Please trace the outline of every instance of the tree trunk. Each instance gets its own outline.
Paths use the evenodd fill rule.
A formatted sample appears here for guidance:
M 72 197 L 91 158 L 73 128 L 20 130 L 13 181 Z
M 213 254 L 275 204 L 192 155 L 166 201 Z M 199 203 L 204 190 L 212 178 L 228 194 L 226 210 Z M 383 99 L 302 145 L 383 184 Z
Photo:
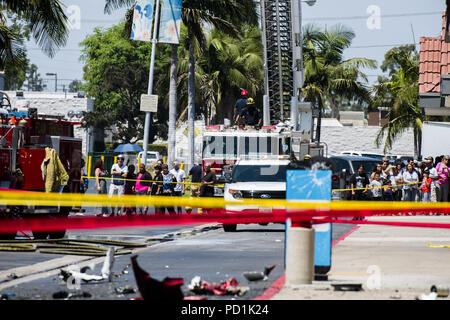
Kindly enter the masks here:
M 322 113 L 322 109 L 320 105 L 319 108 L 319 112 L 317 121 L 316 134 L 316 140 L 318 146 L 320 144 L 321 132 L 321 125 Z
M 189 45 L 189 63 L 188 86 L 188 129 L 189 149 L 188 168 L 185 169 L 189 170 L 193 166 L 195 159 L 195 129 L 194 125 L 195 113 L 195 61 L 194 46 L 192 36 Z
M 329 98 L 330 105 L 332 112 L 332 118 L 334 118 L 338 119 L 339 115 L 338 111 L 337 113 L 336 110 L 337 108 L 335 100 L 332 97 L 330 100 Z
M 171 59 L 170 78 L 169 101 L 169 116 L 168 139 L 168 163 L 171 164 L 175 161 L 176 153 L 175 151 L 176 147 L 176 126 L 177 104 L 177 81 L 178 53 L 178 44 L 171 44 Z
M 233 95 L 231 90 L 226 90 L 221 100 L 219 114 L 220 112 L 220 124 L 224 124 L 224 118 L 228 118 L 230 121 L 232 125 L 233 123 L 233 108 L 235 101 L 235 99 Z

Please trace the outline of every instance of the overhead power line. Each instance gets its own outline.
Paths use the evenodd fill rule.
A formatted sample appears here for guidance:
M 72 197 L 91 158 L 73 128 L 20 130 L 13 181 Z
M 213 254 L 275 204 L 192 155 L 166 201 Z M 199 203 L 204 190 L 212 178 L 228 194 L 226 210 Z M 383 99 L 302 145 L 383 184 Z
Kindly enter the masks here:
M 304 21 L 319 21 L 340 20 L 352 20 L 365 19 L 369 18 L 369 15 L 366 15 L 362 16 L 352 16 L 330 17 L 321 17 L 303 18 Z M 412 13 L 392 14 L 380 15 L 380 18 L 395 18 L 406 17 L 419 16 L 434 15 L 438 15 L 436 14 L 442 15 L 442 11 L 438 11 L 440 12 L 432 12 Z

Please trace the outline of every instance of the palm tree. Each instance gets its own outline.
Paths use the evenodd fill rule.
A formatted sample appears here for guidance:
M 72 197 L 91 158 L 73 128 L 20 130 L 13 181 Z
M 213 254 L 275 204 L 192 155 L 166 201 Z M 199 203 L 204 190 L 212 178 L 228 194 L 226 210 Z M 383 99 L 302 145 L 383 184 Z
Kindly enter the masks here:
M 388 105 L 390 110 L 388 114 L 389 122 L 381 127 L 376 137 L 376 145 L 380 146 L 385 135 L 384 152 L 392 148 L 394 142 L 397 136 L 409 128 L 412 128 L 414 136 L 414 155 L 419 155 L 421 151 L 421 144 L 422 124 L 424 116 L 418 102 L 419 56 L 414 50 L 403 50 L 400 48 L 392 48 L 386 55 L 400 67 L 396 71 L 391 71 L 391 80 L 380 83 L 373 88 L 373 94 L 378 95 L 379 99 L 374 99 L 373 107 L 376 108 L 382 105 Z
M 301 93 L 305 101 L 311 102 L 319 111 L 318 123 L 316 133 L 316 141 L 320 143 L 321 125 L 322 113 L 326 106 L 330 106 L 332 110 L 332 117 L 338 117 L 344 99 L 364 101 L 370 101 L 369 91 L 365 85 L 358 80 L 361 78 L 367 83 L 367 78 L 359 69 L 363 67 L 370 68 L 376 68 L 376 61 L 364 58 L 354 58 L 343 61 L 343 53 L 346 48 L 350 47 L 354 35 L 353 31 L 341 25 L 338 25 L 329 29 L 323 29 L 313 25 L 306 25 L 303 31 L 303 54 L 305 77 L 305 81 Z
M 203 25 L 207 24 L 216 28 L 228 34 L 239 36 L 238 28 L 242 23 L 249 22 L 256 23 L 256 14 L 255 3 L 251 0 L 186 0 L 183 2 L 182 19 L 188 30 L 189 52 L 188 100 L 188 119 L 189 141 L 189 166 L 192 166 L 194 162 L 194 153 L 195 149 L 194 142 L 195 97 L 195 48 L 197 42 L 198 47 L 201 51 L 205 46 L 206 42 Z
M 0 0 L 0 69 L 3 69 L 6 63 L 22 63 L 20 55 L 23 50 L 19 41 L 19 35 L 13 31 L 7 24 L 7 15 L 14 15 L 28 24 L 33 38 L 41 48 L 48 56 L 53 57 L 57 48 L 65 45 L 68 34 L 67 21 L 68 19 L 63 10 L 60 0 L 36 0 L 32 1 L 14 0 Z
M 202 56 L 199 60 L 197 65 L 200 72 L 200 90 L 202 94 L 202 100 L 207 106 L 208 120 L 213 122 L 215 118 L 223 122 L 225 115 L 231 120 L 233 110 L 234 94 L 241 88 L 246 88 L 252 96 L 262 95 L 263 91 L 263 79 L 264 75 L 263 70 L 262 51 L 261 32 L 256 26 L 248 25 L 243 25 L 240 31 L 241 39 L 229 36 L 217 29 L 212 29 L 208 37 L 207 43 Z
M 304 61 L 305 81 L 302 91 L 305 101 L 311 102 L 318 107 L 320 113 L 328 104 L 332 111 L 332 116 L 337 118 L 339 115 L 339 111 L 345 99 L 352 100 L 357 100 L 361 102 L 370 100 L 370 93 L 366 85 L 367 78 L 360 68 L 376 68 L 376 61 L 365 58 L 353 58 L 346 60 L 343 59 L 343 53 L 345 49 L 350 47 L 351 42 L 355 35 L 353 31 L 340 24 L 329 29 L 322 29 L 313 25 L 306 25 L 304 29 L 303 56 Z

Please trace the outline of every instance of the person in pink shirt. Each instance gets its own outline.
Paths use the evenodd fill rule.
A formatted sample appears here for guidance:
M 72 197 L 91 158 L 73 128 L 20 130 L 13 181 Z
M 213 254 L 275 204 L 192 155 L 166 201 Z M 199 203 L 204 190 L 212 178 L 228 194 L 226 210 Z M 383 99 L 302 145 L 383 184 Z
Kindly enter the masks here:
M 136 195 L 140 195 L 145 196 L 149 194 L 150 193 L 150 189 L 152 178 L 151 174 L 147 171 L 146 170 L 145 166 L 142 162 L 139 166 L 139 170 L 136 183 L 134 187 Z M 147 206 L 142 206 L 137 209 L 141 212 L 135 212 L 138 214 L 147 214 L 148 208 Z
M 449 184 L 449 170 L 448 165 L 450 156 L 446 155 L 436 166 L 436 170 L 438 175 L 438 179 L 436 181 L 436 190 L 437 202 L 447 202 L 448 200 Z

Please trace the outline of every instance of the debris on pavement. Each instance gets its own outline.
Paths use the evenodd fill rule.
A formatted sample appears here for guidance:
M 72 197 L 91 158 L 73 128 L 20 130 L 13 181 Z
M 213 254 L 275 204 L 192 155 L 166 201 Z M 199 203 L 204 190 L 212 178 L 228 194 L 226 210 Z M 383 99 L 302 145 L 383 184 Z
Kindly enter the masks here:
M 66 291 L 60 291 L 56 292 L 52 295 L 53 299 L 64 299 L 66 300 L 78 298 L 90 298 L 93 296 L 88 292 L 84 291 L 80 292 L 70 293 Z
M 53 292 L 53 296 L 52 294 L 53 299 L 66 299 L 69 295 L 70 294 L 66 291 L 59 291 L 54 293 Z
M 256 281 L 260 280 L 267 281 L 268 277 L 268 276 L 272 270 L 277 266 L 275 265 L 271 265 L 273 266 L 266 267 L 265 266 L 264 271 L 260 272 L 256 271 L 248 271 L 243 273 L 243 275 L 247 280 L 252 281 Z
M 104 279 L 108 279 L 111 283 L 112 277 L 111 269 L 114 263 L 114 254 L 115 250 L 114 247 L 110 247 L 107 253 L 101 272 L 102 276 Z
M 78 293 L 70 293 L 68 297 L 67 296 L 67 300 L 78 298 L 90 298 L 93 296 L 88 292 L 82 291 L 84 292 Z
M 437 293 L 437 297 L 448 297 L 449 295 L 449 287 L 446 287 L 441 285 L 435 286 L 437 285 L 433 285 L 430 289 L 430 292 L 435 292 Z
M 345 283 L 343 284 L 331 284 L 334 288 L 335 291 L 362 291 L 362 284 L 357 284 Z
M 117 278 L 121 277 L 123 274 L 127 274 L 129 273 L 128 269 L 131 265 L 132 264 L 127 264 L 122 270 L 120 273 L 116 274 L 114 274 L 114 277 Z
M 197 276 L 192 279 L 190 284 L 188 287 L 189 290 L 197 294 L 203 294 L 226 295 L 237 295 L 241 296 L 251 289 L 248 287 L 240 286 L 236 279 L 232 277 L 224 281 L 219 284 L 216 283 L 210 284 L 207 282 L 202 280 L 200 276 Z
M 126 287 L 121 287 L 115 288 L 115 292 L 118 294 L 132 294 L 137 292 L 138 291 L 134 288 L 129 286 L 124 286 Z
M 392 299 L 401 299 L 401 295 L 398 290 L 395 290 L 395 294 L 389 297 Z
M 181 290 L 181 287 L 185 281 L 181 278 L 164 278 L 163 281 L 159 281 L 150 277 L 150 274 L 144 270 L 138 265 L 137 260 L 137 255 L 131 257 L 131 261 L 137 285 L 143 299 L 149 301 L 161 300 L 178 301 L 183 300 L 184 296 Z
M 428 294 L 424 294 L 426 293 L 420 294 L 417 298 L 416 296 L 416 300 L 436 300 L 437 296 L 438 296 L 436 292 L 431 292 Z
M 68 269 L 61 269 L 60 274 L 64 281 L 67 281 L 71 276 L 75 281 L 79 280 L 83 280 L 84 282 L 108 280 L 110 283 L 112 279 L 112 275 L 111 270 L 114 260 L 114 248 L 110 247 L 108 251 L 101 271 L 101 275 L 91 275 L 84 272 L 89 268 L 84 268 L 79 271 Z
M 7 278 L 8 281 L 13 280 L 19 278 L 15 273 L 10 273 L 12 274 L 8 274 L 6 278 Z

